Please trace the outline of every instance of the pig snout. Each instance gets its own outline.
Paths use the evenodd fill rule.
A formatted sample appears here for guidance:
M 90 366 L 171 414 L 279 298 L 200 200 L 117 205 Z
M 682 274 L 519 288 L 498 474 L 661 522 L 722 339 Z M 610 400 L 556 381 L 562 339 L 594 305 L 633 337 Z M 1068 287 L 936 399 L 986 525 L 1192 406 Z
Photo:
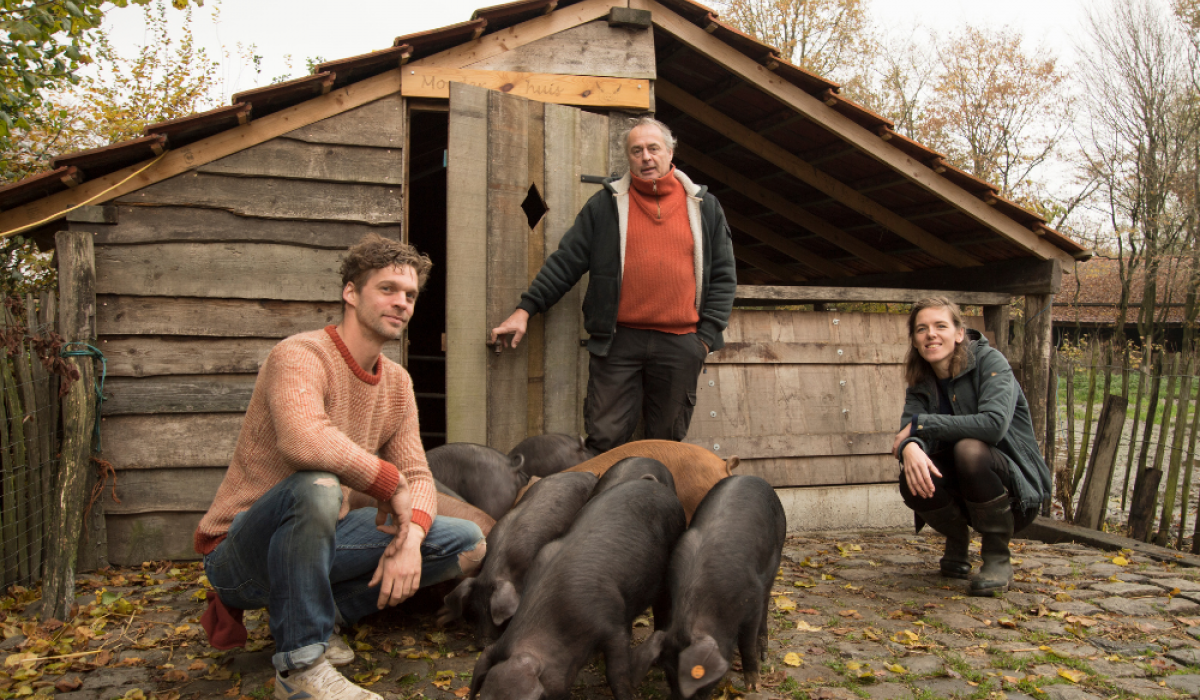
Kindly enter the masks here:
M 544 697 L 557 700 L 568 696 L 578 670 L 596 648 L 604 653 L 608 681 L 615 700 L 633 700 L 630 636 L 634 617 L 660 600 L 671 549 L 686 527 L 682 506 L 666 485 L 640 478 L 615 485 L 587 502 L 567 534 L 542 548 L 519 607 L 499 641 L 486 648 L 476 669 L 485 698 L 518 698 L 507 689 L 519 686 L 527 693 L 533 687 L 527 671 L 518 676 L 499 677 L 498 671 L 523 653 L 543 665 L 538 675 Z M 572 635 L 564 638 L 556 630 L 572 630 Z M 520 700 L 535 700 L 532 696 L 520 695 Z M 496 687 L 495 696 L 485 690 Z
M 477 579 L 464 581 L 445 600 L 439 615 L 439 624 L 446 624 L 456 619 L 462 619 L 473 626 L 477 642 L 482 646 L 498 637 L 519 606 L 526 579 L 536 557 L 549 543 L 567 532 L 591 493 L 598 479 L 590 473 L 567 472 L 549 476 L 532 484 L 525 497 L 497 522 L 489 537 L 489 551 Z

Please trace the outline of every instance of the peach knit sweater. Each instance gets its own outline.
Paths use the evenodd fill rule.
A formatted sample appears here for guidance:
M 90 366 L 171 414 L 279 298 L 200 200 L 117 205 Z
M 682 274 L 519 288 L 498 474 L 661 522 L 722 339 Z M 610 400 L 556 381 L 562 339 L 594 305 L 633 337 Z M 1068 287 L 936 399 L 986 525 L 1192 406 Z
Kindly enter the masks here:
M 388 500 L 404 478 L 411 490 L 412 521 L 428 531 L 436 512 L 436 492 L 419 435 L 417 409 L 410 376 L 404 368 L 380 354 L 374 375 L 360 368 L 332 325 L 323 330 L 294 335 L 274 347 L 260 370 L 230 466 L 214 500 L 195 533 L 195 549 L 202 554 L 210 552 L 225 538 L 233 519 L 281 481 L 298 471 L 326 471 L 338 476 L 343 485 L 381 500 Z

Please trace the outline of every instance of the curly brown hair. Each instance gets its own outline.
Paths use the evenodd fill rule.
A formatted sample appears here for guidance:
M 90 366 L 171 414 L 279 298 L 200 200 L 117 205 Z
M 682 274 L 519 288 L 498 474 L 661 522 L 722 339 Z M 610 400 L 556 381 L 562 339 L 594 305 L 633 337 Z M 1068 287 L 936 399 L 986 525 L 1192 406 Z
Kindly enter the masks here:
M 940 308 L 948 311 L 956 330 L 965 328 L 962 313 L 958 304 L 943 296 L 935 296 L 922 299 L 913 304 L 907 323 L 909 346 L 905 361 L 905 379 L 908 386 L 915 386 L 923 381 L 934 377 L 933 367 L 920 355 L 913 342 L 916 329 L 916 318 L 920 311 L 931 308 Z M 950 363 L 951 376 L 956 376 L 965 365 L 967 357 L 967 341 L 956 344 Z
M 412 267 L 417 276 L 419 290 L 424 288 L 433 264 L 429 257 L 417 251 L 415 247 L 402 241 L 386 238 L 376 233 L 369 233 L 347 251 L 340 268 L 343 289 L 347 283 L 353 283 L 356 288 L 360 288 L 373 271 L 393 267 Z

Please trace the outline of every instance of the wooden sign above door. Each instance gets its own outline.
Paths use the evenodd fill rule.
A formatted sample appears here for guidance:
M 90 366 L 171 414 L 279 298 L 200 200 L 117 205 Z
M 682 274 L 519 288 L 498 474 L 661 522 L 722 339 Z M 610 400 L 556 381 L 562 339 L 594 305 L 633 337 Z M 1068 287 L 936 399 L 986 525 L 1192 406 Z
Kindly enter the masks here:
M 455 81 L 542 102 L 601 108 L 650 109 L 651 84 L 649 80 L 638 79 L 518 72 L 405 66 L 402 70 L 401 93 L 404 97 L 449 98 L 449 85 Z

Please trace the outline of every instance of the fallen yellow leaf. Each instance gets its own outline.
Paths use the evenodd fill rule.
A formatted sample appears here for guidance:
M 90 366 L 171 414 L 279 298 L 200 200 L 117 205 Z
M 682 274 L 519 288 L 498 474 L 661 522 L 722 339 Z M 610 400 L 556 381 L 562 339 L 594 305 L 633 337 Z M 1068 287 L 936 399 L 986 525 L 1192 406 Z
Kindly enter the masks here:
M 858 662 L 851 661 L 846 664 L 846 668 L 853 671 L 857 670 L 862 668 L 862 664 Z
M 1058 669 L 1058 675 L 1069 680 L 1074 683 L 1078 683 L 1087 677 L 1086 673 L 1082 671 L 1071 669 Z
M 1118 555 L 1112 559 L 1112 563 L 1118 566 L 1125 566 L 1129 564 L 1129 562 L 1124 556 Z
M 820 631 L 823 627 L 816 627 L 811 625 L 804 620 L 799 620 L 797 623 L 796 628 L 803 631 Z
M 901 665 L 899 664 L 891 664 L 886 666 L 887 670 L 893 673 L 900 674 L 905 674 L 909 672 Z
M 775 598 L 776 608 L 781 611 L 794 611 L 797 607 L 795 602 L 786 596 L 779 596 Z
M 794 652 L 790 652 L 785 655 L 783 661 L 786 666 L 799 667 L 802 662 L 800 655 Z

